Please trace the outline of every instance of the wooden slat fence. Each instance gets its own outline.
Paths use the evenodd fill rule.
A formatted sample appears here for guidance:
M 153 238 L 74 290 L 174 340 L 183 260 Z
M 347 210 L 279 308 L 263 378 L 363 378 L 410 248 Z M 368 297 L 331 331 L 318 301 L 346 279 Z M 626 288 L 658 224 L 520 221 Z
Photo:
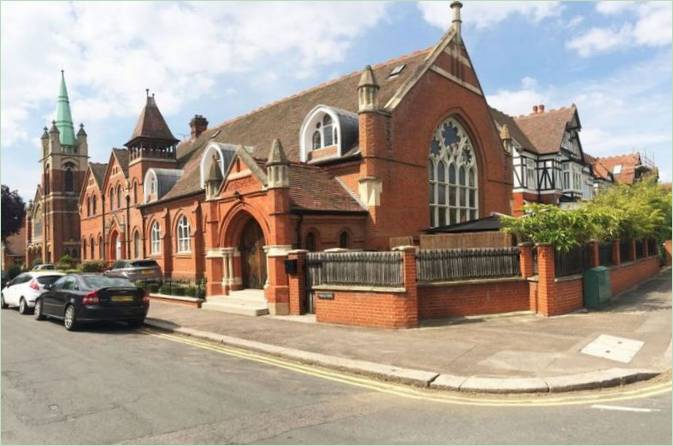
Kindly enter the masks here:
M 520 275 L 519 254 L 519 247 L 508 247 L 506 248 L 484 248 L 462 249 L 432 250 L 421 250 L 417 257 L 417 270 L 418 280 L 424 282 L 465 280 L 485 278 L 511 277 Z
M 345 285 L 391 287 L 403 287 L 403 257 L 401 252 L 385 252 L 348 252 L 330 253 L 320 252 L 307 254 L 307 275 L 309 288 L 319 285 Z
M 583 273 L 585 270 L 589 269 L 589 259 L 586 245 L 581 245 L 573 248 L 567 252 L 563 252 L 555 251 L 555 273 L 556 277 L 561 277 Z

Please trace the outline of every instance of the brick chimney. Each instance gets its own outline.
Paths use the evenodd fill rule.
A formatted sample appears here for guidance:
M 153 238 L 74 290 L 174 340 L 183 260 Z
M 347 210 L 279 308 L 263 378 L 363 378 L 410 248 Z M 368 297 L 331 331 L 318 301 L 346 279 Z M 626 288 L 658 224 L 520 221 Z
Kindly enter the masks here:
M 197 114 L 192 119 L 189 124 L 191 129 L 191 139 L 193 140 L 197 138 L 200 134 L 208 128 L 208 121 L 204 116 Z
M 538 112 L 538 107 L 537 105 L 533 105 L 532 110 L 533 114 L 537 114 Z
M 545 109 L 545 105 L 544 104 L 540 104 L 538 107 L 539 113 L 544 113 Z

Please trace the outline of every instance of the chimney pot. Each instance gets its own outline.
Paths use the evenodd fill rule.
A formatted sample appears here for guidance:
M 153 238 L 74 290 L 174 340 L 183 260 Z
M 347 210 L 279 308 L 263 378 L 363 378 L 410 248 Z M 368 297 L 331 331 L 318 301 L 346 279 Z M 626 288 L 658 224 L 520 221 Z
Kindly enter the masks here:
M 540 113 L 544 113 L 545 109 L 545 105 L 544 104 L 540 104 L 538 108 Z
M 538 113 L 538 107 L 537 105 L 533 105 L 532 110 L 532 111 L 534 114 Z
M 208 122 L 206 118 L 202 115 L 196 114 L 189 123 L 191 131 L 191 140 L 198 138 L 198 136 L 206 130 L 208 126 Z

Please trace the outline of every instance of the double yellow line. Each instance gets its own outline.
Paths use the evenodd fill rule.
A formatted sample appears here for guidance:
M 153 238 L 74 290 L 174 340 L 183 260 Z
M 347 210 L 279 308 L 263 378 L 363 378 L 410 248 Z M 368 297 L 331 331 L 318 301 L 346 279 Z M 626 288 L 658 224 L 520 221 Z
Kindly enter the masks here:
M 502 396 L 498 398 L 475 395 L 461 395 L 454 393 L 431 390 L 380 381 L 365 377 L 335 371 L 316 366 L 308 365 L 260 353 L 188 337 L 164 333 L 152 330 L 144 330 L 143 332 L 154 337 L 234 357 L 285 369 L 311 376 L 400 397 L 445 404 L 494 407 L 591 405 L 600 403 L 624 401 L 655 396 L 671 392 L 671 381 L 659 382 L 630 389 L 617 388 L 611 389 L 604 389 L 596 393 L 572 393 L 550 396 L 546 395 L 515 397 Z

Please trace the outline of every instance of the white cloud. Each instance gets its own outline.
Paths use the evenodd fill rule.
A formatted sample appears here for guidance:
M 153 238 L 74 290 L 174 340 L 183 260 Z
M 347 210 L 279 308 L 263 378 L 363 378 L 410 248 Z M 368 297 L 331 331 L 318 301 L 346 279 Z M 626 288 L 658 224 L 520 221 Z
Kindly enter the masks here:
M 671 44 L 673 29 L 671 2 L 663 2 L 633 3 L 627 2 L 601 2 L 596 5 L 596 9 L 601 14 L 614 16 L 628 11 L 630 13 L 625 22 L 620 25 L 614 25 L 606 27 L 593 27 L 568 42 L 567 47 L 578 52 L 579 56 L 586 57 L 599 53 L 604 53 L 626 48 L 641 46 L 665 46 Z
M 644 150 L 655 156 L 663 180 L 671 181 L 671 122 L 673 118 L 673 108 L 671 102 L 671 75 L 670 54 L 665 52 L 650 60 L 629 66 L 606 78 L 571 82 L 557 85 L 542 85 L 530 78 L 523 78 L 520 89 L 500 90 L 487 97 L 489 104 L 511 115 L 529 114 L 533 104 L 545 103 L 547 110 L 576 103 L 583 127 L 580 136 L 584 150 L 592 155 L 603 156 Z
M 303 78 L 315 73 L 320 67 L 343 61 L 353 40 L 384 18 L 386 5 L 382 3 L 308 3 L 146 2 L 2 2 L 2 146 L 6 147 L 24 141 L 40 129 L 24 130 L 25 121 L 40 107 L 53 107 L 61 68 L 65 69 L 76 118 L 91 123 L 113 117 L 135 116 L 142 105 L 146 86 L 157 93 L 157 99 L 164 113 L 170 115 L 179 111 L 182 105 L 209 93 L 221 75 L 248 73 L 258 79 L 273 76 Z
M 536 24 L 544 19 L 559 16 L 562 6 L 560 2 L 553 1 L 539 2 L 515 1 L 471 1 L 465 3 L 462 10 L 463 26 L 472 26 L 478 29 L 484 29 L 502 22 L 511 15 L 520 15 Z M 450 6 L 451 2 L 437 1 L 421 1 L 418 5 L 426 21 L 432 25 L 446 30 L 451 23 L 452 15 Z

